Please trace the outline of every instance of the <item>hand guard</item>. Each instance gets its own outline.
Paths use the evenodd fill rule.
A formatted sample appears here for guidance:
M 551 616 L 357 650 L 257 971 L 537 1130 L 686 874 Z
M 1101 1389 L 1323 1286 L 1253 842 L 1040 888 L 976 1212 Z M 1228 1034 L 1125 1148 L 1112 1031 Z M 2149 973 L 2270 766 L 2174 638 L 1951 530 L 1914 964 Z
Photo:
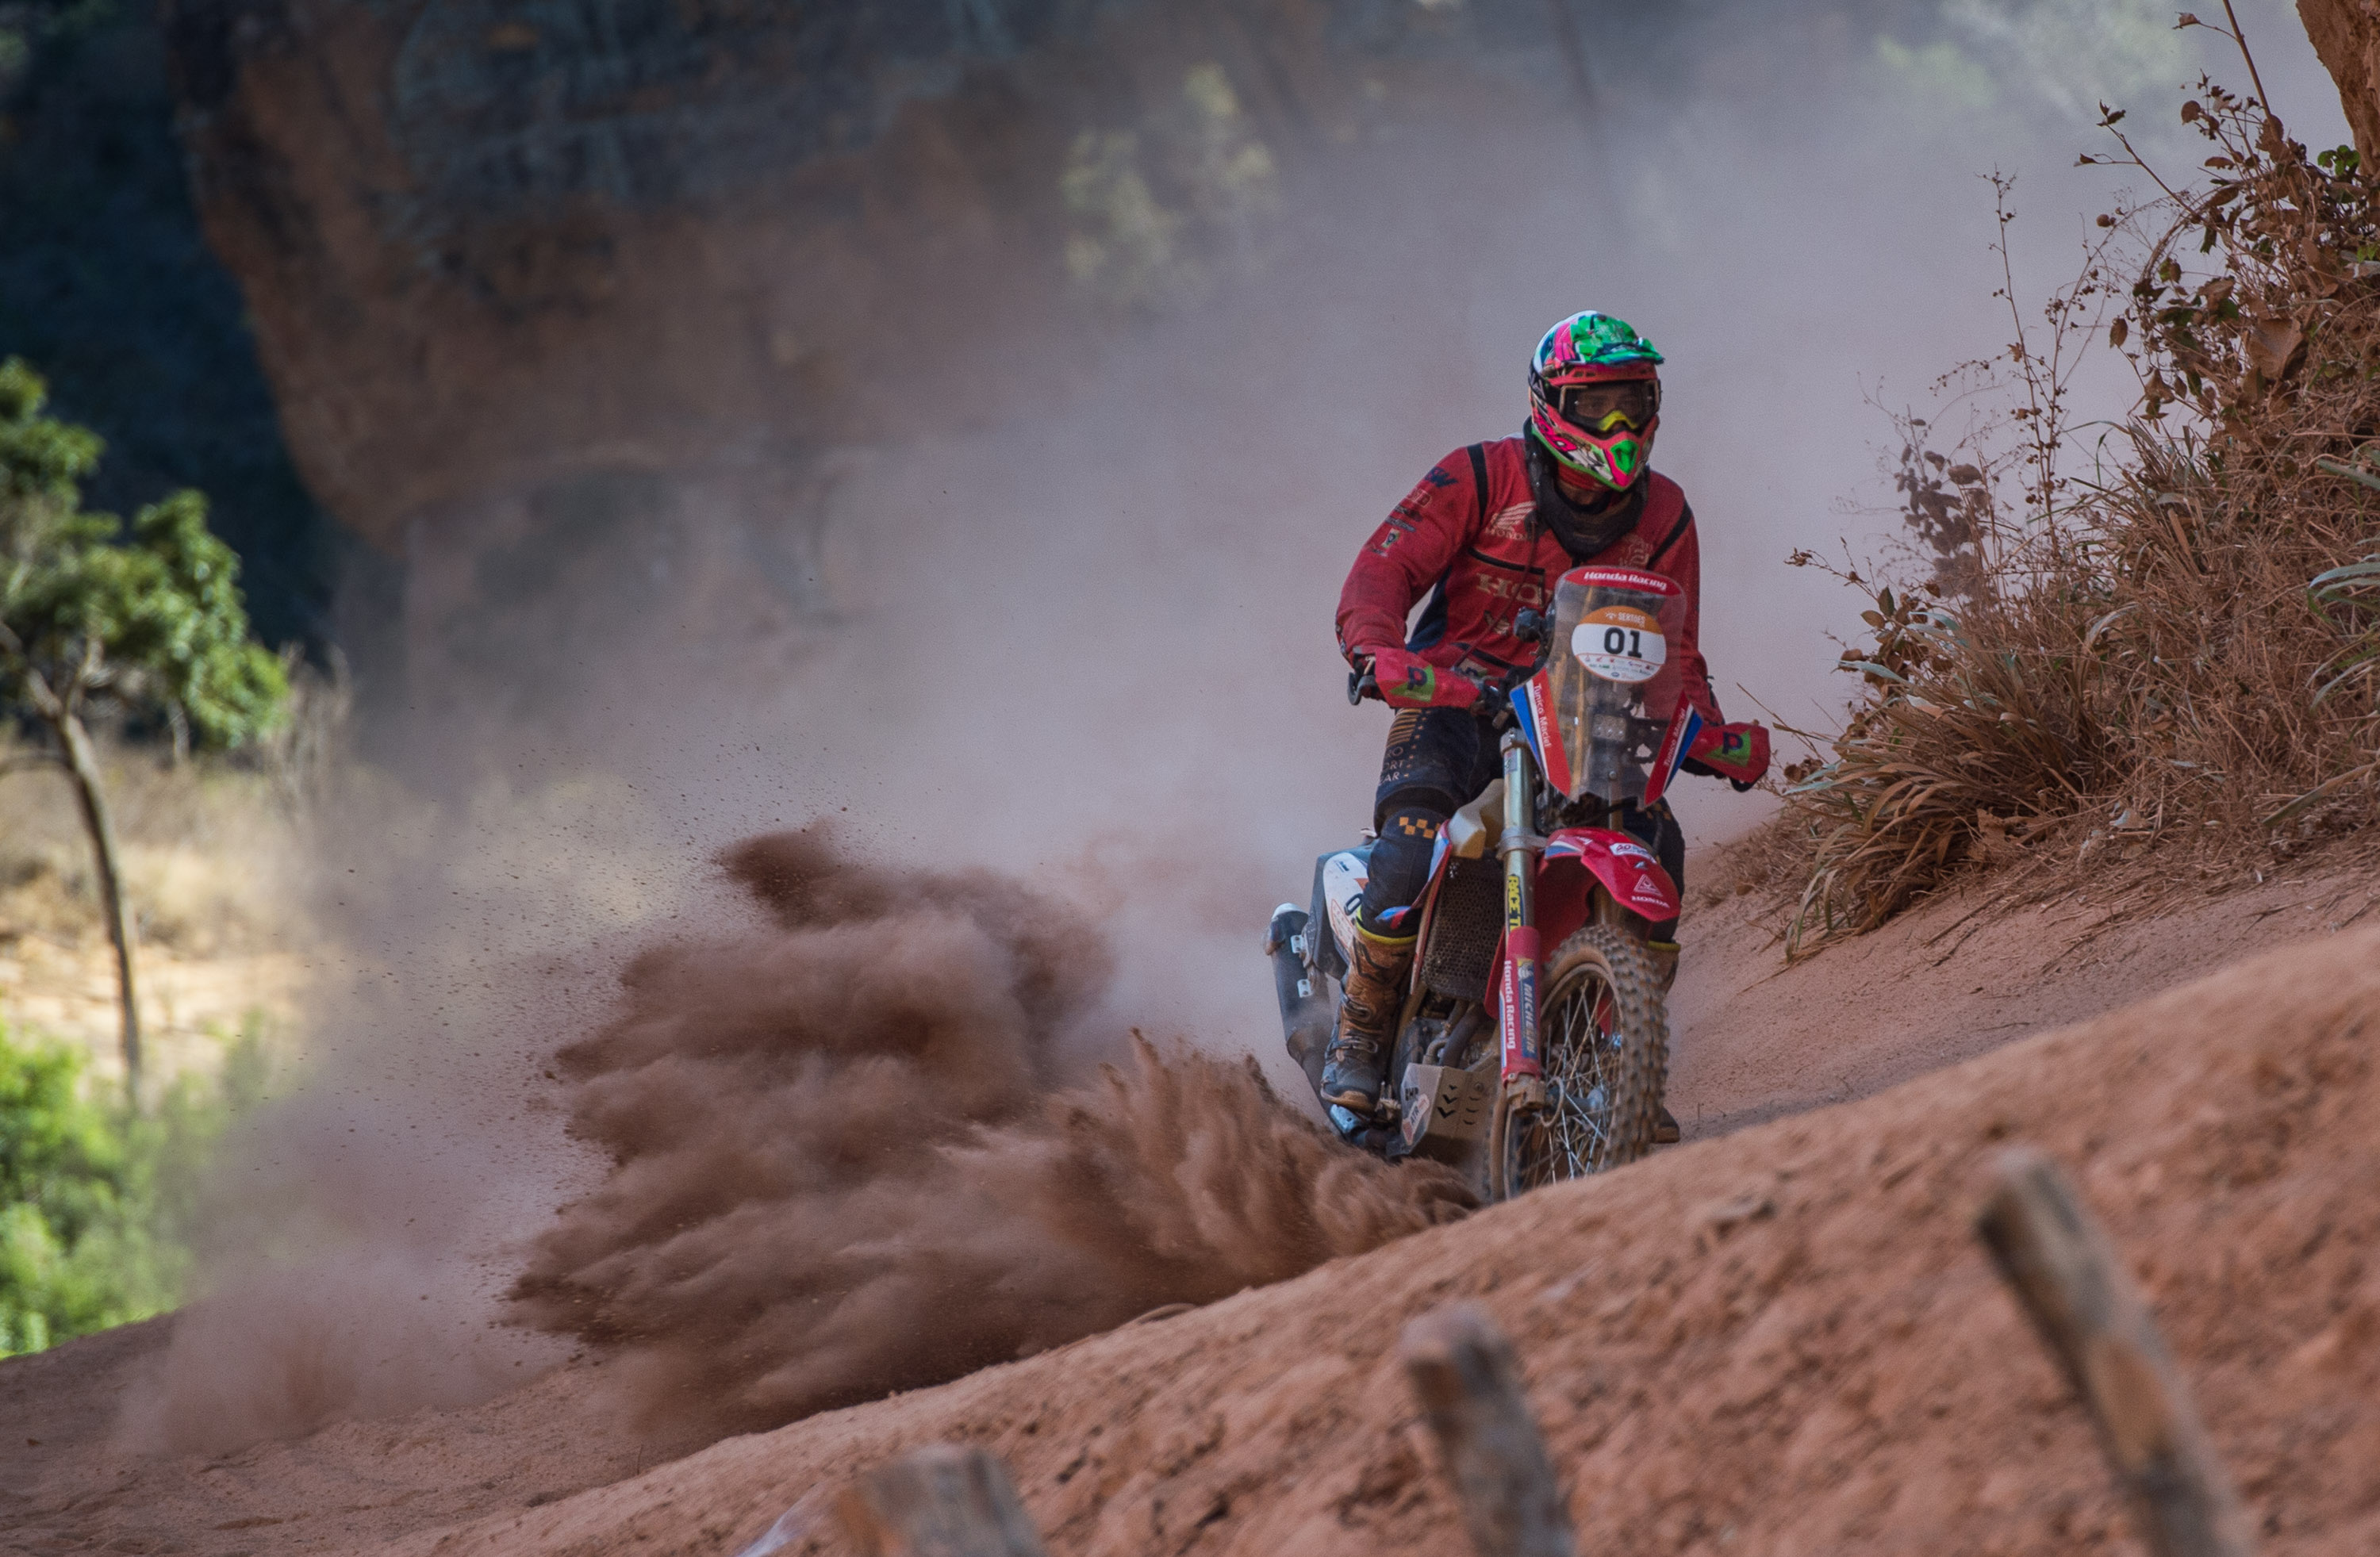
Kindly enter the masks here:
M 1738 791 L 1748 790 L 1767 773 L 1770 759 L 1769 731 L 1757 722 L 1704 726 L 1689 748 L 1683 766 L 1690 771 L 1727 778 Z
M 1477 702 L 1482 693 L 1478 683 L 1457 671 L 1441 669 L 1401 647 L 1366 651 L 1382 699 L 1395 708 L 1469 707 Z

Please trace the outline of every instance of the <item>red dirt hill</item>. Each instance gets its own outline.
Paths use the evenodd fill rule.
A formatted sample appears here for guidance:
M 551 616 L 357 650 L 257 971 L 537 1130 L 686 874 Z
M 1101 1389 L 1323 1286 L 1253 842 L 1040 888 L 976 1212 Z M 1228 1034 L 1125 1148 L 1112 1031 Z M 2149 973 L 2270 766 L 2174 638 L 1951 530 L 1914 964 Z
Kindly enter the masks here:
M 2071 1166 L 2138 1273 L 2274 1551 L 2370 1551 L 2380 1538 L 2380 931 L 2364 931 L 2266 957 L 2118 1014 L 2024 1043 L 1858 1104 L 1686 1149 L 1613 1179 L 1560 1189 L 1194 1314 L 1098 1338 L 947 1386 L 734 1441 L 623 1485 L 395 1549 L 426 1553 L 735 1551 L 786 1505 L 934 1438 L 980 1442 L 1006 1459 L 1057 1553 L 1445 1551 L 1463 1544 L 1394 1358 L 1393 1337 L 1407 1316 L 1462 1296 L 1481 1299 L 1514 1338 L 1584 1530 L 1604 1551 L 2104 1550 L 2128 1539 L 2084 1422 L 1990 1273 L 1967 1228 L 1981 1165 L 2003 1141 L 2036 1141 Z M 824 1520 L 800 1551 L 842 1550 Z
M 1591 1551 L 2109 1550 L 2132 1544 L 2083 1418 L 1991 1274 L 1968 1229 L 1982 1165 L 2007 1141 L 2034 1141 L 2069 1165 L 2138 1273 L 2273 1552 L 2380 1551 L 2380 929 L 2362 927 L 2288 947 L 2129 1008 L 2016 1044 L 1869 1098 L 1685 1146 L 1607 1179 L 1559 1189 L 1192 1313 L 1102 1335 L 953 1382 L 719 1443 L 670 1464 L 590 1410 L 590 1363 L 569 1368 L 484 1406 L 332 1430 L 212 1461 L 128 1461 L 104 1449 L 106 1402 L 152 1338 L 117 1332 L 0 1369 L 0 1416 L 56 1436 L 20 1458 L 32 1496 L 0 1497 L 21 1549 L 282 1552 L 332 1549 L 416 1554 L 735 1552 L 797 1501 L 820 1509 L 854 1473 L 929 1440 L 980 1442 L 1005 1459 L 1054 1553 L 1451 1551 L 1463 1544 L 1393 1354 L 1408 1317 L 1460 1297 L 1479 1299 L 1512 1336 Z M 823 1517 L 789 1551 L 844 1550 Z M 1835 1022 L 1857 1033 L 1863 1016 L 1848 993 Z

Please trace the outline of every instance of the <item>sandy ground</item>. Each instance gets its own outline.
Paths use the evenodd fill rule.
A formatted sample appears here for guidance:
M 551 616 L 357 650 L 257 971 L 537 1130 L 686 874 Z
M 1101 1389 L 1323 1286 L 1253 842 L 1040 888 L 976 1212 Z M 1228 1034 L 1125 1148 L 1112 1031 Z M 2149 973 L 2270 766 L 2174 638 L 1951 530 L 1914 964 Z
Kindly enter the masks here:
M 225 1040 L 246 1030 L 287 1032 L 307 992 L 311 933 L 298 869 L 304 856 L 285 799 L 269 777 L 208 759 L 174 769 L 139 749 L 118 749 L 103 740 L 103 756 L 126 885 L 137 923 L 137 975 L 147 1072 L 153 1082 L 220 1068 Z M 115 1080 L 122 1075 L 115 964 L 94 885 L 91 851 L 70 787 L 57 769 L 42 764 L 0 780 L 0 1023 L 86 1050 L 93 1075 Z M 0 773 L 34 752 L 0 729 Z
M 112 1446 L 114 1407 L 169 1320 L 0 1365 L 0 1551 L 297 1552 L 734 1552 L 801 1498 L 816 1509 L 856 1470 L 918 1442 L 958 1438 L 998 1450 L 1058 1553 L 1459 1551 L 1462 1541 L 1392 1359 L 1397 1324 L 1439 1301 L 1476 1296 L 1514 1335 L 1580 1517 L 1605 1550 L 2112 1550 L 2126 1539 L 2083 1424 L 1998 1290 L 1964 1229 L 1982 1161 L 2005 1139 L 2036 1140 L 2070 1164 L 2143 1276 L 2275 1551 L 2380 1551 L 2380 1128 L 2371 1044 L 2380 1014 L 2380 929 L 2330 930 L 2370 901 L 2371 882 L 2337 876 L 2280 883 L 2096 934 L 2088 904 L 1967 921 L 1955 899 L 1788 971 L 1743 899 L 1701 914 L 1677 998 L 1677 1110 L 1699 1140 L 1606 1180 L 1562 1189 L 1195 1312 L 681 1457 L 589 1410 L 600 1362 L 585 1358 L 482 1406 L 335 1428 L 221 1457 L 137 1458 Z M 2042 1028 L 2107 1011 L 2277 943 L 2283 952 L 2143 1008 L 2016 1044 Z M 829 1520 L 788 1550 L 841 1551 Z M 1763 1116 L 1850 1098 L 1868 1100 L 1746 1129 Z
M 225 1040 L 249 1027 L 285 1031 L 292 1026 L 310 973 L 306 959 L 291 952 L 184 958 L 162 947 L 141 947 L 136 967 L 148 1072 L 154 1082 L 188 1073 L 210 1075 L 220 1066 Z M 113 951 L 96 936 L 73 945 L 30 933 L 0 940 L 0 1019 L 84 1048 L 94 1074 L 113 1079 L 122 1076 L 119 1011 Z
M 1755 896 L 1735 897 L 1690 909 L 1680 980 L 1673 995 L 1670 1103 L 1691 1140 L 1824 1104 L 1855 1099 L 2021 1039 L 2112 1010 L 2261 950 L 2380 921 L 2380 881 L 2362 870 L 2293 875 L 2166 906 L 2163 914 L 2135 918 L 2133 895 L 2077 896 L 2008 913 L 1976 894 L 1945 893 L 1868 935 L 1833 945 L 1789 968 L 1783 961 L 1775 910 Z M 1689 881 L 1725 879 L 1724 863 L 1708 857 L 1689 863 Z
M 578 1408 L 592 1370 L 583 1359 L 481 1406 L 387 1421 L 337 1424 L 299 1442 L 263 1443 L 222 1456 L 147 1459 L 111 1448 L 116 1409 L 147 1362 L 162 1352 L 174 1319 L 167 1316 L 0 1364 L 0 1551 L 261 1552 L 355 1550 L 403 1532 L 484 1515 L 491 1508 L 528 1506 L 640 1471 L 665 1454 Z

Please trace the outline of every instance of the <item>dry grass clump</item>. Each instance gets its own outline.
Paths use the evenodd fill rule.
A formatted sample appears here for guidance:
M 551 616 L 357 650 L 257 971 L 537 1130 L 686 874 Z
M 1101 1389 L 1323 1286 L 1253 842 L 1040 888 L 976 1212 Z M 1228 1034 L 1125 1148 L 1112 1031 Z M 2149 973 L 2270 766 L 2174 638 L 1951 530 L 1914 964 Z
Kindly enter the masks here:
M 300 864 L 298 839 L 272 774 L 201 758 L 171 768 L 150 752 L 110 746 L 102 758 L 123 847 L 125 874 L 141 942 L 188 956 L 211 957 L 277 948 L 295 933 Z M 67 946 L 106 943 L 91 849 L 69 784 L 48 764 L 26 764 L 27 749 L 0 735 L 0 766 L 24 764 L 0 779 L 0 945 L 30 934 Z
M 1876 925 L 1965 863 L 2026 863 L 2055 875 L 2168 848 L 2241 865 L 2374 826 L 2380 791 L 2380 196 L 2348 150 L 2312 158 L 2259 106 L 2204 81 L 2181 115 L 2211 141 L 2212 185 L 2107 217 L 2080 281 L 2048 304 L 2046 333 L 2019 316 L 2007 418 L 1945 456 L 1925 449 L 1926 425 L 1910 421 L 1901 483 L 1912 531 L 1932 550 L 1932 576 L 1915 588 L 1877 586 L 1847 569 L 1840 575 L 1871 595 L 1874 642 L 1842 657 L 1864 684 L 1830 758 L 1789 767 L 1784 833 L 1803 853 L 1808 882 L 1790 935 L 1795 946 Z M 2141 376 L 2142 400 L 2124 424 L 2099 431 L 2082 474 L 2064 402 L 2077 348 L 2102 327 Z M 2123 163 L 2148 172 L 2108 114 Z
M 140 941 L 188 957 L 206 958 L 285 948 L 301 937 L 307 834 L 352 767 L 346 752 L 353 694 L 342 659 L 327 674 L 287 658 L 288 716 L 260 740 L 235 753 L 177 757 L 164 742 L 140 742 L 103 726 L 98 730 L 105 788 L 122 847 L 122 865 Z M 29 934 L 71 948 L 106 941 L 91 840 L 54 747 L 33 733 L 0 728 L 0 950 Z

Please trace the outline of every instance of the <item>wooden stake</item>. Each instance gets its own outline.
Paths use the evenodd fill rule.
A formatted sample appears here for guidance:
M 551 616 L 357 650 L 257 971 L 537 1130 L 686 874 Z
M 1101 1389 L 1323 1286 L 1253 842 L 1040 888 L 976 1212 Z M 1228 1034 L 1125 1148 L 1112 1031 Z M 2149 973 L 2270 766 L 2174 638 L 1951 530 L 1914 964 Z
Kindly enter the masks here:
M 1001 1463 L 979 1449 L 939 1444 L 924 1448 L 869 1473 L 842 1495 L 835 1511 L 847 1534 L 868 1557 L 1047 1557 L 1040 1540 Z
M 2038 1150 L 2016 1148 L 1997 1165 L 1995 1188 L 1976 1220 L 1977 1232 L 2042 1337 L 2089 1408 L 2107 1457 L 2134 1508 L 2145 1542 L 2158 1557 L 2245 1557 L 2252 1550 L 2248 1523 L 2192 1406 L 2184 1382 L 2138 1293 L 2062 1172 Z
M 1529 1410 L 1510 1346 L 1483 1311 L 1471 1305 L 1460 1305 L 1415 1319 L 1403 1333 L 1402 1352 L 1409 1376 L 1443 1454 L 1447 1473 L 1455 1487 L 1466 1527 L 1479 1557 L 1575 1557 L 1576 1549 L 1566 1508 L 1536 1423 Z

